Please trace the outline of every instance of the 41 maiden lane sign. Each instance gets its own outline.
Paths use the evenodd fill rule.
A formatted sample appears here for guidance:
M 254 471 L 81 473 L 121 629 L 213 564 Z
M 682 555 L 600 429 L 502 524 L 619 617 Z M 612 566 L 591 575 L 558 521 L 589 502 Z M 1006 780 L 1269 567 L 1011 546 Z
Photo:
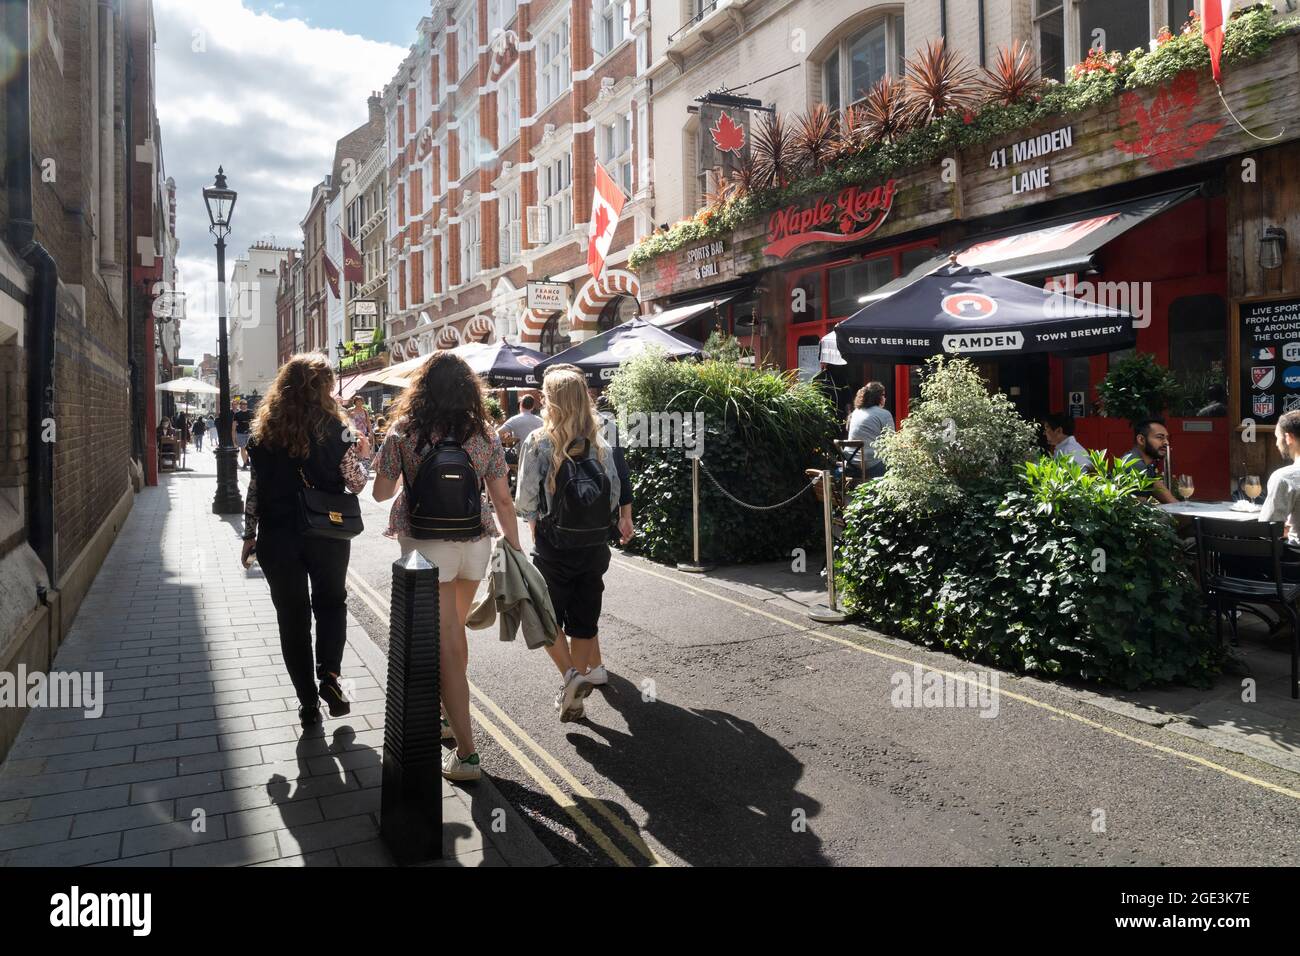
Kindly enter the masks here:
M 889 215 L 897 189 L 897 180 L 892 179 L 871 189 L 851 185 L 833 196 L 829 194 L 817 197 L 810 202 L 793 204 L 776 211 L 769 217 L 765 254 L 783 259 L 800 246 L 816 242 L 845 243 L 861 240 L 876 231 Z

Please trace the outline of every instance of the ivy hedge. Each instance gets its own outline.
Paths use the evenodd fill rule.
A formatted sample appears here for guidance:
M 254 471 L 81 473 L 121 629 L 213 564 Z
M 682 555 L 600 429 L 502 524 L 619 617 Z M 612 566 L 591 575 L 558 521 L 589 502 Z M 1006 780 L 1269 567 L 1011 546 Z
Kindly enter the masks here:
M 877 141 L 857 156 L 817 176 L 804 178 L 782 189 L 757 190 L 716 207 L 707 208 L 661 232 L 651 233 L 636 246 L 629 257 L 629 267 L 635 270 L 656 257 L 700 241 L 727 234 L 769 212 L 810 195 L 832 192 L 847 186 L 895 175 L 906 169 L 932 164 L 954 150 L 984 143 L 1055 116 L 1078 113 L 1111 100 L 1127 89 L 1136 89 L 1165 83 L 1186 70 L 1207 71 L 1211 63 L 1197 24 L 1190 24 L 1181 32 L 1156 39 L 1154 48 L 1089 58 L 1087 69 L 1079 69 L 1064 83 L 1049 82 L 1041 95 L 1010 106 L 990 102 L 972 113 L 945 115 L 892 141 Z M 1277 38 L 1300 27 L 1300 20 L 1279 21 L 1268 4 L 1260 3 L 1237 13 L 1226 27 L 1223 60 L 1227 64 L 1249 61 L 1263 55 Z

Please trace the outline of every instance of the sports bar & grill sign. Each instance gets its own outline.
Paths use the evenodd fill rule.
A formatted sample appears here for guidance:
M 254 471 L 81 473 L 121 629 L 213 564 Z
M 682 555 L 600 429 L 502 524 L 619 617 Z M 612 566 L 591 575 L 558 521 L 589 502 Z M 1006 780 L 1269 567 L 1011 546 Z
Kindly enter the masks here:
M 851 185 L 837 193 L 818 196 L 809 202 L 792 204 L 776 211 L 769 218 L 764 253 L 782 259 L 799 247 L 813 242 L 846 243 L 862 240 L 877 230 L 883 223 L 891 210 L 899 181 L 891 179 L 872 188 Z
M 1239 305 L 1241 337 L 1241 414 L 1261 424 L 1272 424 L 1281 413 L 1300 409 L 1300 297 L 1243 301 Z

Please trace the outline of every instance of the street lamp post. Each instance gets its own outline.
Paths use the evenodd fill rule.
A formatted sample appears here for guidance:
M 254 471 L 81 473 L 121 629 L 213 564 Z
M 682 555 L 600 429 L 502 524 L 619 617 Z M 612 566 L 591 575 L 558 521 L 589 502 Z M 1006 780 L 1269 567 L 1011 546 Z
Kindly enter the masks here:
M 217 482 L 212 511 L 217 514 L 237 514 L 242 512 L 243 504 L 237 481 L 237 451 L 233 444 L 227 341 L 226 290 L 225 283 L 225 239 L 230 231 L 230 223 L 237 196 L 236 192 L 227 186 L 224 169 L 220 166 L 213 185 L 202 190 L 210 221 L 210 230 L 216 239 L 218 275 L 218 298 L 219 326 L 218 349 L 219 405 L 218 444 L 215 452 L 217 468 Z

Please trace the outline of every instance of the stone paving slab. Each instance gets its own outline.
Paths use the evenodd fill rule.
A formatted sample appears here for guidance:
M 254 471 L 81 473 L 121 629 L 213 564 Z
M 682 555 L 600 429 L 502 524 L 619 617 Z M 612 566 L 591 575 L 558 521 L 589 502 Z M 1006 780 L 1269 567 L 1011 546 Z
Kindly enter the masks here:
M 238 522 L 211 515 L 215 462 L 207 453 L 192 456 L 196 471 L 141 492 L 56 659 L 55 671 L 98 671 L 104 675 L 103 714 L 93 719 L 80 710 L 32 710 L 8 758 L 0 766 L 0 866 L 390 866 L 394 862 L 378 836 L 386 665 L 383 655 L 349 614 L 345 675 L 355 682 L 353 713 L 305 732 L 298 724 L 296 698 L 280 655 L 275 612 L 259 569 L 247 572 L 238 564 Z M 443 865 L 554 865 L 554 860 L 488 778 L 460 790 L 443 782 Z M 492 826 L 497 809 L 506 811 L 505 833 Z

